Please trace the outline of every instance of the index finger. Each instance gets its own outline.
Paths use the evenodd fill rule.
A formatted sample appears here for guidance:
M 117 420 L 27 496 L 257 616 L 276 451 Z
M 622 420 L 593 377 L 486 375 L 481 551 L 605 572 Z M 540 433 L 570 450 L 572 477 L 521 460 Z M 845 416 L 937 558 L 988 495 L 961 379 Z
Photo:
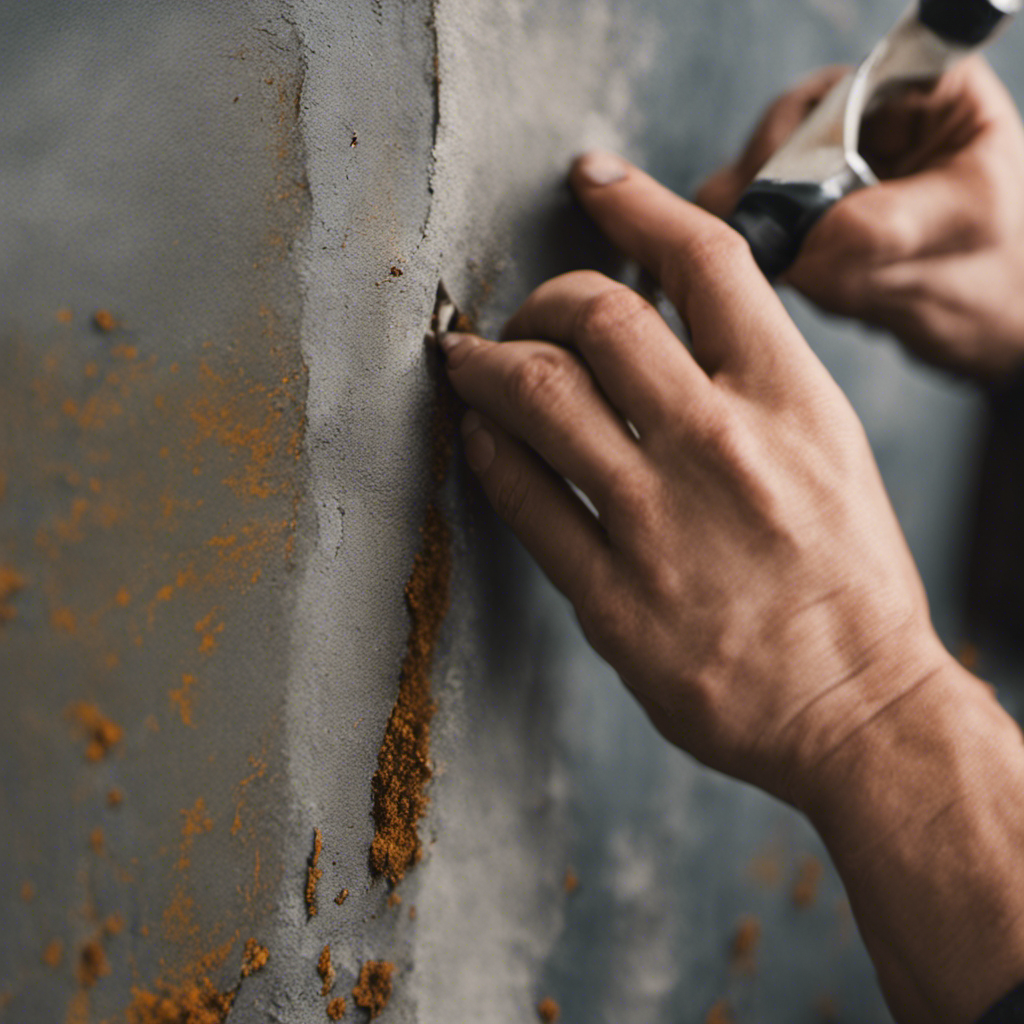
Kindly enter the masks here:
M 775 365 L 782 354 L 806 351 L 806 344 L 793 326 L 774 291 L 756 265 L 746 240 L 716 217 L 681 198 L 637 168 L 609 153 L 594 151 L 575 162 L 570 179 L 584 206 L 602 229 L 619 246 L 655 274 L 689 328 L 695 357 L 711 376 L 720 371 L 745 373 L 759 366 Z

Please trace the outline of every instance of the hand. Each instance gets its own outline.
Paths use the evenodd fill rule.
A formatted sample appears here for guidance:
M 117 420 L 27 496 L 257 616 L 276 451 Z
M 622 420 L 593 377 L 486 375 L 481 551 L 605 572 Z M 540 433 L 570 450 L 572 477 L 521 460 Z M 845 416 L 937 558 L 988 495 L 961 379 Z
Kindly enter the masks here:
M 854 317 L 890 330 L 915 353 L 933 363 L 988 378 L 1002 377 L 1024 366 L 1024 305 L 1019 300 L 1024 281 L 1024 129 L 1012 99 L 985 61 L 977 56 L 954 68 L 935 88 L 894 99 L 865 121 L 861 151 L 884 182 L 844 198 L 809 233 L 797 261 L 783 278 L 828 312 Z M 697 202 L 722 217 L 730 215 L 743 191 L 772 154 L 844 73 L 844 68 L 826 68 L 772 105 L 737 163 L 718 172 L 698 191 Z
M 815 780 L 814 767 L 856 730 L 933 675 L 948 659 L 931 629 L 922 585 L 888 501 L 860 424 L 845 397 L 809 349 L 735 231 L 609 155 L 600 153 L 578 163 L 572 179 L 586 207 L 611 238 L 658 277 L 689 327 L 692 354 L 639 295 L 595 272 L 569 273 L 538 288 L 508 325 L 505 344 L 453 333 L 442 339 L 454 388 L 473 409 L 464 422 L 466 454 L 490 499 L 557 586 L 571 599 L 588 640 L 615 668 L 665 736 L 709 765 L 801 804 Z M 596 519 L 563 481 L 567 477 L 597 509 Z

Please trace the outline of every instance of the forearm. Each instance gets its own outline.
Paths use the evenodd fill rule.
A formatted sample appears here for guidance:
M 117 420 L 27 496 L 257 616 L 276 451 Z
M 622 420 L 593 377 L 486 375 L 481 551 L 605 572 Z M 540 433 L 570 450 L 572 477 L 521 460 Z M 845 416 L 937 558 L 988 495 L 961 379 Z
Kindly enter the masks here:
M 844 882 L 857 920 L 897 1019 L 908 1024 L 970 1024 L 1024 978 L 1024 743 L 1019 729 L 983 685 L 950 659 L 949 665 L 848 738 L 819 765 L 805 809 L 827 845 Z

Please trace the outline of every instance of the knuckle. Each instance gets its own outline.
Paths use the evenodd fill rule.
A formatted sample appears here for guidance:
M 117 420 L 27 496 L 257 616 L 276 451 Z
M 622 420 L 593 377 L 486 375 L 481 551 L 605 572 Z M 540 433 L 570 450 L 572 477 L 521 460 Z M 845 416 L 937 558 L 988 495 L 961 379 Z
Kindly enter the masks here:
M 581 385 L 583 371 L 574 358 L 567 353 L 554 348 L 539 349 L 522 359 L 510 371 L 507 381 L 507 397 L 512 406 L 529 412 L 561 406 L 572 392 Z
M 656 488 L 650 480 L 633 469 L 621 468 L 610 474 L 605 484 L 604 499 L 607 515 L 624 524 L 627 529 L 634 530 L 652 525 L 658 519 L 659 497 Z
M 731 276 L 742 270 L 756 270 L 749 244 L 739 233 L 724 223 L 714 223 L 693 235 L 682 249 L 671 256 L 663 276 L 668 290 L 690 288 Z
M 647 303 L 634 291 L 624 286 L 608 282 L 609 286 L 595 293 L 581 304 L 576 315 L 575 326 L 577 335 L 591 339 L 607 338 L 621 331 L 624 326 L 647 312 Z

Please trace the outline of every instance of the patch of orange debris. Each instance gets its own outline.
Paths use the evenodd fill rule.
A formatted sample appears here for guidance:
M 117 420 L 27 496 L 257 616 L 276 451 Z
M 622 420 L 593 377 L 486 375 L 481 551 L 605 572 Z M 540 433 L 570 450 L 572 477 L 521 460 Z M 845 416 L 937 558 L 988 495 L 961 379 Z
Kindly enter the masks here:
M 67 717 L 85 734 L 87 744 L 84 752 L 87 760 L 97 762 L 108 756 L 111 751 L 123 739 L 123 731 L 121 727 L 103 714 L 96 704 L 82 701 L 71 704 L 66 712 Z
M 103 309 L 97 309 L 93 316 L 93 324 L 99 330 L 106 333 L 114 331 L 119 325 L 117 320 L 109 310 Z
M 325 996 L 329 994 L 334 987 L 336 980 L 336 972 L 332 962 L 330 947 L 329 945 L 325 945 L 322 950 L 317 963 L 317 971 L 321 979 L 321 995 Z
M 816 900 L 819 886 L 823 875 L 823 868 L 821 862 L 813 856 L 807 856 L 802 860 L 791 894 L 792 901 L 797 907 L 804 908 L 811 906 Z
M 76 971 L 76 975 L 79 986 L 84 989 L 92 988 L 100 978 L 107 976 L 110 972 L 110 966 L 103 946 L 96 938 L 83 944 L 79 951 L 79 956 Z
M 52 610 L 50 616 L 50 620 L 51 626 L 55 629 L 70 635 L 76 634 L 77 628 L 77 617 L 72 609 L 65 607 L 59 607 Z
M 63 955 L 63 942 L 56 938 L 49 941 L 44 948 L 41 955 L 41 960 L 44 965 L 54 969 L 60 966 Z
M 308 861 L 305 897 L 308 917 L 316 916 L 318 912 L 317 893 L 318 884 L 323 872 L 318 866 L 319 859 L 322 851 L 322 833 L 317 827 L 314 831 L 314 841 L 313 848 Z
M 436 708 L 431 696 L 430 672 L 435 648 L 448 607 L 451 566 L 451 535 L 437 506 L 430 505 L 421 532 L 423 541 L 404 594 L 412 623 L 399 679 L 399 693 L 387 725 L 372 785 L 376 830 L 370 853 L 371 868 L 396 884 L 423 854 L 417 826 L 429 803 L 425 790 L 433 771 L 429 757 L 430 723 Z
M 210 653 L 217 647 L 217 636 L 224 631 L 224 621 L 216 621 L 220 609 L 214 608 L 205 616 L 196 622 L 194 628 L 200 639 L 199 648 L 200 653 Z
M 171 703 L 178 708 L 183 724 L 188 727 L 194 727 L 192 698 L 192 691 L 196 684 L 196 677 L 190 673 L 184 673 L 181 678 L 181 687 L 173 688 L 168 691 L 168 696 Z
M 161 987 L 157 992 L 140 989 L 133 989 L 133 1000 L 126 1013 L 129 1024 L 223 1024 L 235 1000 L 238 988 L 225 992 L 217 989 L 207 976 L 181 985 Z
M 269 960 L 269 950 L 254 938 L 248 938 L 245 945 L 241 969 L 241 977 L 247 977 L 261 970 Z
M 732 946 L 732 964 L 734 968 L 743 971 L 753 971 L 756 965 L 756 957 L 761 938 L 761 925 L 759 919 L 749 914 L 740 920 L 733 937 Z
M 10 602 L 15 595 L 25 588 L 25 580 L 23 576 L 10 566 L 0 565 L 0 625 L 13 620 L 18 612 Z
M 730 1005 L 727 1000 L 718 1000 L 709 1010 L 705 1019 L 705 1024 L 734 1024 L 734 1019 Z
M 552 997 L 545 997 L 537 1004 L 537 1014 L 539 1019 L 545 1024 L 556 1024 L 560 1017 L 561 1011 L 559 1004 Z
M 357 983 L 351 992 L 356 1005 L 368 1011 L 371 1020 L 377 1017 L 386 1007 L 392 994 L 394 964 L 386 961 L 367 961 L 363 963 Z

